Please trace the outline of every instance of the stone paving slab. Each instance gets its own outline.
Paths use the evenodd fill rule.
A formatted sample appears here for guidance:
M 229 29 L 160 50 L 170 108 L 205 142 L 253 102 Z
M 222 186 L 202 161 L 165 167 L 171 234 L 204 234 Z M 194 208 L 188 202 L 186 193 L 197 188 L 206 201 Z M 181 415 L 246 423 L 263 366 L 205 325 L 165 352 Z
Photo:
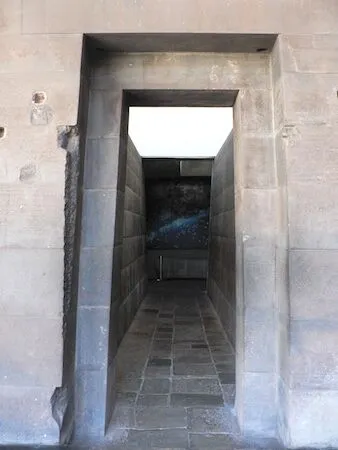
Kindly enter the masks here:
M 178 429 L 180 428 L 187 429 L 187 412 L 186 408 L 180 407 L 169 408 L 167 407 L 155 407 L 151 408 L 147 407 L 145 408 L 138 408 L 136 411 L 136 427 L 134 428 L 145 430 L 170 429 Z
M 151 287 L 127 335 L 121 344 L 117 358 L 118 372 L 118 403 L 107 435 L 113 449 L 183 449 L 198 448 L 199 442 L 208 443 L 208 433 L 223 433 L 216 442 L 233 442 L 228 435 L 232 433 L 238 435 L 238 425 L 232 411 L 232 395 L 235 389 L 228 388 L 224 397 L 221 377 L 234 378 L 235 368 L 235 355 L 209 300 L 198 284 L 191 284 L 191 289 L 178 290 L 177 283 L 164 282 Z M 154 332 L 149 340 L 143 342 L 142 353 L 129 348 L 135 344 L 139 349 L 139 336 L 148 329 Z M 142 367 L 140 377 L 131 372 L 131 367 Z M 137 323 L 138 337 L 132 337 Z M 142 319 L 145 315 L 147 319 L 144 323 L 145 330 L 142 329 Z
M 163 282 L 151 287 L 133 323 L 121 344 L 117 359 L 117 402 L 105 442 L 61 447 L 8 447 L 3 447 L 9 450 L 20 450 L 36 448 L 60 450 L 66 448 L 70 450 L 251 450 L 263 448 L 273 450 L 281 448 L 277 442 L 257 440 L 247 442 L 241 439 L 237 422 L 233 412 L 235 392 L 235 355 L 209 300 L 198 283 L 187 283 Z
M 198 394 L 205 394 L 218 395 L 222 393 L 219 381 L 217 377 L 211 378 L 199 378 L 177 377 L 173 377 L 172 386 L 172 393 Z

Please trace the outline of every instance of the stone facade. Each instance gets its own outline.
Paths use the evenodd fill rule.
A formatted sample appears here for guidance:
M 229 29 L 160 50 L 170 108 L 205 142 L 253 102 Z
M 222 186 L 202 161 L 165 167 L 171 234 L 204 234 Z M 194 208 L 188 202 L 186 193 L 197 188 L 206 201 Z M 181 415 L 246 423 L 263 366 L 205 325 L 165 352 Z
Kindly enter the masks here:
M 118 318 L 124 228 L 115 222 L 116 211 L 124 211 L 123 173 L 126 162 L 126 107 L 139 102 L 234 106 L 235 197 L 236 217 L 236 352 L 236 409 L 243 432 L 278 436 L 288 446 L 337 446 L 338 359 L 336 305 L 336 268 L 338 263 L 337 142 L 338 4 L 336 0 L 241 0 L 197 2 L 190 0 L 176 2 L 145 0 L 134 2 L 75 0 L 2 0 L 0 14 L 1 53 L 0 160 L 1 187 L 0 230 L 1 315 L 0 320 L 0 410 L 2 443 L 56 443 L 60 434 L 49 402 L 56 387 L 62 386 L 63 358 L 64 201 L 66 152 L 57 145 L 57 127 L 80 125 L 80 195 L 77 216 L 79 241 L 75 247 L 80 269 L 74 276 L 73 331 L 76 336 L 72 357 L 75 370 L 70 390 L 73 407 L 71 433 L 79 439 L 102 435 L 114 402 L 114 358 L 118 341 L 109 331 Z M 102 264 L 106 290 L 85 298 L 81 293 L 87 262 Z M 100 165 L 98 173 L 91 177 L 95 159 L 86 160 L 92 150 L 109 145 L 110 165 Z M 96 48 L 102 62 L 83 57 L 84 33 L 90 48 Z M 105 56 L 104 47 L 113 52 L 158 52 L 128 56 Z M 91 82 L 88 122 L 86 126 L 88 108 L 87 83 Z M 104 166 L 110 170 L 109 178 L 103 171 Z M 87 64 L 93 77 L 90 81 Z

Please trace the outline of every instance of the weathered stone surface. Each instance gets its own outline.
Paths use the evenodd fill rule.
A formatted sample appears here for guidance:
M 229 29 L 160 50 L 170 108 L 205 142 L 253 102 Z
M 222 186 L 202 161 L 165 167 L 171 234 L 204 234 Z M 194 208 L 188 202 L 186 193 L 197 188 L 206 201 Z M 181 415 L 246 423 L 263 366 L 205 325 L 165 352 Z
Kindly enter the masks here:
M 2 18 L 0 28 L 0 35 L 15 35 L 21 33 L 22 6 L 20 3 L 20 0 L 10 1 L 12 0 L 3 0 L 1 7 L 2 7 Z
M 337 34 L 306 34 L 308 35 L 282 36 L 283 62 L 285 71 L 309 73 L 320 73 L 324 74 L 329 73 L 338 73 L 338 65 L 336 57 L 337 47 Z
M 336 434 L 336 424 L 338 419 L 336 406 L 338 397 L 336 390 L 294 390 L 288 392 L 289 403 L 288 426 L 289 437 L 288 444 L 295 448 L 304 446 L 317 447 L 322 446 L 326 447 L 337 446 L 338 442 Z M 315 422 L 316 426 L 312 426 Z
M 73 69 L 69 71 L 60 70 L 53 72 L 48 72 L 47 77 L 45 72 L 30 73 L 28 72 L 19 72 L 9 73 L 5 72 L 0 74 L 0 91 L 2 102 L 0 109 L 1 116 L 6 114 L 6 125 L 10 126 L 11 132 L 11 140 L 18 135 L 13 131 L 19 126 L 20 130 L 26 129 L 25 136 L 28 132 L 32 137 L 38 133 L 40 141 L 45 138 L 45 132 L 47 128 L 51 133 L 55 133 L 56 126 L 60 125 L 71 124 L 75 125 L 77 121 L 78 106 L 79 98 L 74 93 L 79 91 L 80 73 Z M 31 126 L 32 93 L 42 85 L 48 97 L 48 104 L 53 112 L 53 120 L 44 125 L 44 133 L 42 133 L 42 128 L 38 127 L 34 130 Z M 45 151 L 49 149 L 40 147 L 39 151 Z M 51 148 L 55 148 L 55 139 Z M 26 141 L 26 146 L 31 143 Z
M 42 126 L 50 124 L 53 120 L 53 111 L 50 106 L 46 105 L 33 105 L 31 111 L 31 124 L 37 126 Z
M 292 320 L 290 328 L 289 383 L 292 389 L 329 389 L 336 390 L 338 385 L 338 357 L 336 353 L 336 349 L 338 342 L 338 324 L 330 319 L 326 320 L 317 319 L 310 321 Z
M 56 318 L 60 319 L 62 314 L 62 299 L 63 257 L 63 251 L 58 249 L 26 249 L 23 251 L 17 248 L 7 249 L 2 248 L 0 254 L 0 272 L 3 276 L 0 287 L 0 301 L 2 316 L 14 316 L 23 318 L 27 317 L 44 318 Z M 22 273 L 26 274 L 23 282 Z
M 287 176 L 290 183 L 316 183 L 323 184 L 330 183 L 335 183 L 337 177 L 338 153 L 336 148 L 336 144 L 338 137 L 338 132 L 334 123 L 317 123 L 315 124 L 298 124 L 293 126 L 289 131 L 285 130 L 283 134 L 284 148 L 286 163 Z
M 75 403 L 76 412 L 77 416 L 74 425 L 74 440 L 82 441 L 84 435 L 88 435 L 97 440 L 102 440 L 104 435 L 105 419 L 105 410 L 107 387 L 107 367 L 92 369 L 89 367 L 82 370 L 78 370 L 76 376 L 76 381 L 78 390 Z
M 254 310 L 253 308 L 247 307 L 246 309 L 244 321 L 245 332 L 244 345 L 244 364 L 246 372 L 269 372 L 273 373 L 276 361 L 275 358 L 275 340 L 274 311 L 270 308 L 265 311 Z M 259 347 L 260 351 L 256 352 Z
M 120 132 L 122 105 L 122 93 L 118 92 L 101 90 L 91 90 L 89 111 L 88 128 L 87 132 L 89 138 L 95 139 L 104 138 L 113 138 L 119 136 Z
M 243 226 L 242 232 L 243 232 L 245 241 L 251 241 L 267 239 L 267 243 L 275 237 L 277 224 L 276 222 L 277 212 L 277 191 L 274 189 L 244 189 L 241 193 L 236 203 L 237 213 L 242 213 L 242 217 L 241 219 Z
M 35 178 L 37 170 L 36 166 L 33 164 L 27 164 L 21 168 L 20 173 L 19 179 L 21 182 L 28 183 L 33 182 L 31 181 Z
M 36 167 L 36 172 L 35 177 L 30 180 L 30 184 L 35 185 L 43 183 L 53 185 L 55 189 L 63 190 L 63 186 L 59 186 L 60 180 L 64 177 L 65 153 L 61 149 L 57 149 L 55 144 L 57 139 L 55 130 L 50 129 L 49 127 L 42 132 L 42 129 L 28 126 L 20 128 L 17 124 L 13 129 L 10 121 L 6 121 L 12 131 L 9 136 L 6 131 L 6 137 L 1 140 L 1 179 L 3 183 L 19 184 L 20 180 L 20 171 L 24 167 L 33 163 Z M 29 122 L 29 111 L 26 117 Z M 29 140 L 27 140 L 27 133 L 29 133 Z M 15 150 L 15 156 L 13 153 L 13 147 Z
M 59 126 L 57 129 L 57 136 L 58 146 L 66 150 L 69 154 L 74 155 L 79 152 L 79 147 L 80 143 L 79 142 L 80 138 L 79 134 L 79 130 L 77 126 Z
M 83 234 L 82 245 L 85 247 L 113 246 L 114 242 L 114 234 L 116 198 L 116 190 L 86 190 L 84 194 L 83 205 L 83 220 L 82 224 Z
M 153 408 L 149 407 L 139 408 L 136 411 L 136 427 L 139 429 L 152 430 L 170 428 L 168 429 L 179 428 L 187 428 L 187 413 L 185 408 L 175 407 L 174 408 L 162 407 Z
M 224 31 L 242 33 L 273 33 L 277 32 L 295 34 L 337 32 L 337 25 L 335 19 L 337 12 L 337 6 L 334 0 L 328 0 L 324 3 L 316 0 L 315 7 L 309 2 L 304 5 L 279 0 L 272 5 L 268 0 L 258 2 L 253 6 L 250 2 L 250 14 L 246 15 L 244 20 L 238 15 L 247 11 L 248 3 L 244 0 L 232 0 L 225 6 L 221 0 L 214 0 L 209 6 L 207 15 L 202 7 L 188 1 L 180 2 L 173 11 L 171 3 L 154 3 L 149 0 L 144 1 L 140 9 L 140 3 L 120 5 L 111 4 L 109 0 L 104 0 L 100 8 L 93 8 L 92 0 L 87 0 L 84 4 L 77 0 L 72 4 L 71 9 L 65 0 L 55 3 L 44 0 L 34 1 L 32 7 L 30 0 L 24 0 L 23 16 L 24 20 L 23 27 L 25 33 L 97 33 L 128 32 L 132 29 L 140 33 L 160 32 L 165 33 L 181 32 L 190 33 L 200 32 L 205 33 L 212 31 L 216 33 Z M 36 17 L 43 7 L 44 14 L 41 20 L 37 21 Z M 306 21 L 301 19 L 304 10 L 308 12 Z M 162 17 L 166 17 L 165 22 L 158 20 Z
M 213 168 L 211 194 L 210 242 L 209 247 L 208 292 L 223 325 L 228 334 L 231 341 L 235 346 L 235 310 L 236 306 L 235 291 L 235 223 L 234 166 L 234 147 L 233 134 L 231 133 L 215 158 Z
M 245 281 L 244 290 L 245 307 L 264 313 L 272 306 L 274 306 L 274 302 L 276 275 L 276 269 L 274 265 L 276 254 L 274 246 L 264 246 L 256 245 L 255 240 L 252 241 L 248 240 L 244 245 L 244 277 Z
M 27 75 L 28 73 L 43 72 L 72 71 L 72 70 L 79 71 L 81 62 L 81 56 L 82 38 L 81 34 L 75 35 L 61 35 L 57 36 L 46 35 L 42 36 L 26 35 L 2 36 L 2 41 L 1 66 L 0 73 L 21 73 Z M 35 90 L 40 88 L 38 85 Z
M 338 312 L 336 299 L 337 289 L 337 276 L 338 252 L 335 250 L 293 250 L 290 255 L 290 287 L 293 300 L 290 306 L 290 314 L 293 319 L 318 321 L 327 320 L 335 320 Z
M 0 124 L 7 132 L 0 142 L 1 212 L 1 247 L 4 254 L 2 289 L 8 324 L 19 314 L 23 329 L 31 322 L 31 334 L 39 342 L 48 335 L 48 342 L 58 343 L 48 365 L 55 375 L 61 371 L 61 295 L 62 275 L 64 167 L 65 155 L 57 148 L 56 126 L 76 123 L 83 33 L 128 33 L 127 39 L 113 34 L 97 44 L 121 50 L 138 51 L 146 48 L 154 50 L 244 51 L 252 53 L 220 54 L 174 53 L 113 57 L 108 65 L 97 63 L 102 74 L 93 80 L 97 94 L 93 95 L 89 134 L 92 138 L 120 137 L 121 95 L 123 89 L 166 90 L 168 96 L 173 89 L 233 90 L 232 99 L 238 94 L 235 109 L 236 187 L 226 195 L 236 195 L 236 221 L 229 220 L 229 214 L 222 211 L 214 226 L 222 239 L 217 239 L 214 270 L 220 285 L 210 282 L 210 292 L 220 299 L 221 314 L 234 318 L 234 308 L 227 306 L 221 294 L 234 291 L 234 284 L 225 283 L 227 266 L 223 264 L 233 236 L 229 231 L 235 222 L 237 242 L 236 256 L 237 336 L 239 343 L 249 339 L 244 319 L 245 299 L 261 299 L 260 306 L 275 307 L 276 346 L 279 350 L 278 367 L 285 381 L 305 386 L 306 390 L 285 390 L 282 414 L 287 425 L 283 438 L 290 433 L 291 445 L 337 445 L 336 418 L 333 410 L 336 388 L 336 349 L 330 346 L 336 339 L 335 321 L 327 320 L 336 313 L 334 272 L 337 243 L 336 218 L 337 38 L 337 0 L 276 1 L 212 0 L 206 8 L 186 0 L 174 6 L 169 1 L 113 2 L 106 0 L 95 6 L 91 0 L 79 1 L 3 0 L 0 21 L 1 43 Z M 56 424 L 49 426 L 51 415 L 49 400 L 56 382 L 49 372 L 41 369 L 38 382 L 47 389 L 13 388 L 2 403 L 5 428 L 4 441 L 55 442 Z M 136 238 L 128 247 L 124 260 L 128 266 L 123 275 L 132 281 L 123 283 L 126 296 L 123 304 L 112 308 L 113 332 L 110 337 L 111 354 L 115 356 L 117 327 L 116 310 L 121 312 L 121 337 L 135 311 L 136 299 L 143 295 L 145 282 L 141 276 L 143 260 L 131 248 L 141 249 Z M 113 304 L 120 298 L 120 276 L 123 221 L 110 220 L 110 231 L 104 231 L 99 220 L 86 216 L 98 235 L 83 234 L 88 245 L 114 245 Z M 268 270 L 268 260 L 257 261 L 258 268 L 244 266 L 248 237 L 256 241 L 256 249 L 278 244 L 276 270 Z M 270 382 L 262 383 L 263 375 L 254 384 L 239 385 L 245 378 L 244 346 L 238 346 L 238 402 L 245 401 L 247 392 L 264 393 Z M 122 204 L 126 177 L 135 195 L 138 174 L 133 160 L 129 174 L 119 174 L 116 208 Z M 30 125 L 33 92 L 45 91 L 47 99 L 43 107 L 36 107 L 35 126 Z M 96 172 L 94 164 L 88 187 L 103 187 L 110 175 Z M 265 429 L 274 412 L 262 402 L 266 417 L 253 422 L 256 428 Z M 8 431 L 14 421 L 13 411 L 24 411 L 22 431 Z M 269 54 L 255 53 L 259 46 L 271 50 L 275 37 L 256 33 L 280 34 L 271 60 Z M 246 141 L 255 147 L 258 139 L 256 159 L 251 160 L 242 149 Z M 128 212 L 139 214 L 136 195 L 127 199 Z M 98 193 L 88 216 L 96 216 L 108 210 L 99 208 Z M 276 134 L 276 157 L 267 151 L 266 143 Z M 5 339 L 16 343 L 17 327 L 7 328 Z M 256 405 L 249 402 L 245 415 L 250 425 Z M 47 330 L 42 325 L 41 315 L 57 324 Z M 98 374 L 95 382 L 102 387 L 100 401 L 105 397 L 104 383 Z M 138 233 L 139 227 L 133 220 L 127 233 Z M 277 303 L 272 292 L 274 273 L 276 279 Z M 97 411 L 89 407 L 88 424 Z M 160 436 L 153 444 L 166 443 L 166 436 Z M 15 359 L 11 355 L 5 358 L 9 368 Z M 288 268 L 287 247 L 293 248 Z M 92 295 L 108 295 L 97 288 Z M 85 405 L 93 405 L 95 399 L 85 399 Z M 101 409 L 99 413 L 102 427 L 105 419 Z M 274 399 L 277 383 L 269 392 Z M 176 446 L 186 447 L 185 437 Z M 88 196 L 86 192 L 84 205 L 88 212 Z M 308 367 L 311 358 L 318 366 Z M 257 286 L 262 281 L 261 298 Z M 289 342 L 289 322 L 293 340 Z M 153 36 L 153 32 L 172 33 Z M 16 269 L 8 275 L 10 264 Z M 8 397 L 19 400 L 10 404 Z M 46 110 L 53 110 L 53 119 Z
M 80 269 L 81 275 L 79 281 L 80 290 L 79 297 L 79 306 L 105 306 L 109 305 L 111 294 L 111 277 L 113 258 L 113 254 L 112 249 L 100 248 L 93 248 L 91 249 L 82 249 L 80 257 Z
M 271 106 L 272 108 L 270 93 L 268 89 L 256 89 L 252 88 L 250 89 L 244 89 L 239 93 L 241 121 L 241 133 L 246 134 L 255 133 L 259 130 L 259 134 L 269 134 L 272 130 L 272 124 L 271 120 L 272 114 Z
M 334 183 L 324 183 L 320 182 L 314 183 L 309 182 L 307 183 L 290 183 L 288 190 L 289 211 L 290 247 L 298 249 L 338 249 L 338 211 L 336 207 L 336 199 L 338 191 L 338 184 Z
M 210 394 L 217 395 L 221 393 L 221 389 L 219 383 L 217 379 L 212 379 L 196 378 L 192 379 L 180 377 L 175 377 L 172 383 L 172 393 L 197 393 Z
M 240 179 L 236 182 L 240 185 L 242 180 L 244 188 L 270 188 L 276 186 L 276 178 L 275 169 L 276 163 L 275 158 L 274 145 L 272 137 L 268 136 L 266 138 L 260 137 L 247 137 L 243 138 L 241 154 L 236 157 L 236 164 L 242 166 L 237 168 Z
M 118 159 L 118 145 L 119 143 L 117 139 L 90 139 L 87 146 L 86 153 L 85 171 L 84 178 L 84 185 L 86 189 L 105 189 L 110 188 L 117 189 L 117 174 L 119 167 L 117 163 Z
M 227 434 L 207 433 L 209 434 L 195 434 L 193 433 L 190 435 L 191 449 L 196 450 L 210 448 L 214 450 L 223 450 L 224 448 L 236 446 L 236 439 L 235 439 Z
M 109 319 L 109 311 L 107 307 L 81 307 L 78 312 L 78 325 L 77 334 L 80 348 L 78 352 L 77 363 L 80 368 L 91 369 L 96 369 L 104 367 L 107 367 L 108 343 L 109 327 L 108 329 Z
M 199 161 L 191 161 L 187 160 L 181 162 L 180 172 L 181 176 L 211 176 L 212 172 L 212 166 L 213 162 L 212 160 L 208 161 L 207 160 Z
M 56 422 L 51 415 L 50 410 L 50 399 L 53 393 L 50 388 L 36 387 L 0 386 L 0 414 L 2 418 L 2 443 L 9 446 L 11 444 L 22 444 L 22 442 L 33 445 L 37 442 L 48 445 L 55 445 L 59 443 L 59 430 Z
M 283 75 L 284 79 L 285 113 L 285 118 L 288 123 L 293 125 L 305 123 L 316 124 L 326 123 L 338 116 L 336 112 L 337 91 L 335 81 L 337 75 L 327 72 L 326 74 L 300 73 L 286 73 Z M 311 110 L 311 115 L 308 114 Z
M 0 196 L 5 198 L 6 202 L 1 212 L 5 216 L 6 232 L 4 244 L 9 247 L 34 248 L 52 248 L 61 249 L 63 246 L 63 234 L 64 218 L 63 209 L 64 205 L 63 190 L 56 184 L 28 185 L 22 183 L 14 185 L 4 185 Z
M 142 447 L 149 448 L 170 448 L 167 446 L 171 445 L 173 449 L 174 448 L 185 448 L 188 444 L 188 434 L 186 430 L 182 429 L 166 429 L 162 430 L 131 430 L 129 433 L 128 445 L 130 449 L 134 448 L 136 449 Z
M 144 183 L 142 167 L 142 160 L 130 138 L 127 143 L 126 154 L 126 174 L 124 192 L 124 214 L 122 214 L 121 227 L 120 233 L 122 238 L 121 295 L 120 303 L 126 302 L 125 315 L 125 322 L 120 328 L 120 337 L 122 337 L 130 325 L 133 318 L 144 295 L 143 285 L 143 281 L 146 277 L 145 254 L 145 234 L 146 230 L 145 221 L 145 208 Z
M 193 432 L 216 433 L 220 433 L 239 434 L 239 429 L 235 418 L 232 412 L 227 408 L 224 407 L 220 408 L 212 408 L 208 409 L 198 408 L 188 408 L 188 429 Z
M 240 395 L 239 400 L 236 396 L 236 408 L 238 420 L 241 427 L 245 424 L 245 434 L 252 435 L 262 434 L 263 429 L 265 436 L 275 436 L 276 416 L 275 393 L 275 373 L 245 373 L 242 377 L 241 381 L 242 385 L 237 385 L 237 393 Z
M 61 385 L 62 359 L 62 330 L 59 318 L 38 318 L 22 316 L 7 316 L 1 317 L 1 329 L 0 333 L 1 337 L 0 352 L 2 362 L 1 367 L 0 374 L 2 386 L 34 387 L 32 386 L 48 388 L 51 385 L 55 387 Z M 10 334 L 15 332 L 16 337 L 15 341 L 9 338 Z M 46 341 L 46 336 L 50 337 Z

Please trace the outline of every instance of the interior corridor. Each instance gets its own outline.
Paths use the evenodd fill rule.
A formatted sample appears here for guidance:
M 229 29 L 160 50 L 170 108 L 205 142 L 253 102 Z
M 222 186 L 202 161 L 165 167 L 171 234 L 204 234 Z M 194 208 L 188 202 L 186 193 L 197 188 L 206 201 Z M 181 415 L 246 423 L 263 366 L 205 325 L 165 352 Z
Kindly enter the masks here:
M 182 281 L 166 281 L 150 284 L 147 296 L 142 303 L 136 316 L 119 349 L 117 359 L 117 380 L 118 392 L 115 410 L 108 435 L 116 445 L 116 449 L 133 449 L 165 448 L 185 449 L 232 448 L 228 445 L 238 437 L 239 431 L 232 410 L 234 398 L 235 366 L 235 358 L 234 351 L 224 332 L 211 303 L 206 294 L 203 281 Z

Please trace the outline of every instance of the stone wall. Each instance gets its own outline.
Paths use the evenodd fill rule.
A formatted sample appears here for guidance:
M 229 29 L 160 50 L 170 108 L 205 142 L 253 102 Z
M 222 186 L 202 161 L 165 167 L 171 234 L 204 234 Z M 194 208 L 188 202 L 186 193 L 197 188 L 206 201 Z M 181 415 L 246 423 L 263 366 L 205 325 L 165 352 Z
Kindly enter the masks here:
M 144 296 L 146 290 L 147 278 L 145 255 L 145 235 L 146 229 L 144 181 L 142 165 L 142 159 L 138 153 L 131 139 L 128 139 L 127 156 L 126 179 L 124 202 L 124 215 L 122 261 L 121 282 L 121 302 L 119 313 L 118 343 L 120 342 L 132 321 L 140 303 Z
M 276 340 L 274 323 L 275 311 L 275 291 L 266 291 L 266 295 L 260 295 L 270 286 L 275 286 L 275 261 L 266 249 L 274 249 L 275 226 L 277 206 L 274 200 L 277 192 L 274 184 L 276 171 L 273 140 L 273 121 L 270 55 L 262 53 L 253 54 L 243 53 L 230 54 L 204 53 L 145 53 L 121 54 L 100 52 L 101 57 L 92 73 L 92 100 L 97 107 L 95 111 L 96 126 L 94 133 L 107 139 L 113 135 L 120 146 L 120 158 L 122 158 L 125 120 L 123 102 L 136 105 L 234 106 L 235 120 L 234 142 L 235 146 L 236 220 L 236 268 L 238 288 L 243 294 L 237 297 L 236 332 L 237 345 L 236 364 L 236 410 L 241 428 L 247 433 L 254 433 L 266 436 L 276 436 L 276 362 L 275 350 Z M 245 272 L 269 262 L 272 271 L 264 284 L 257 283 L 255 290 L 250 289 Z M 120 259 L 116 259 L 112 268 L 118 270 Z M 260 310 L 264 301 L 264 315 Z M 254 154 L 260 160 L 249 158 Z M 112 375 L 114 365 L 111 358 Z M 114 318 L 113 305 L 111 313 Z M 208 85 L 207 90 L 201 88 Z
M 280 241 L 278 262 L 283 268 L 284 275 L 279 287 L 280 338 L 279 343 L 279 398 L 282 412 L 279 423 L 282 435 L 287 445 L 337 446 L 338 398 L 338 322 L 337 318 L 338 220 L 338 189 L 337 178 L 338 156 L 337 150 L 338 134 L 337 82 L 338 68 L 338 35 L 280 35 L 273 54 L 274 95 L 276 108 L 275 125 L 277 156 L 283 170 L 279 171 L 280 201 L 287 205 L 286 215 L 279 218 Z
M 275 436 L 278 410 L 277 397 L 277 348 L 278 339 L 277 330 L 276 281 L 280 276 L 281 267 L 276 264 L 276 247 L 279 241 L 277 226 L 279 217 L 285 214 L 285 204 L 279 201 L 279 192 L 276 182 L 276 175 L 282 163 L 275 156 L 274 125 L 275 114 L 271 70 L 271 61 L 269 57 L 269 87 L 267 92 L 257 88 L 254 95 L 244 90 L 239 92 L 234 108 L 234 171 L 235 193 L 236 264 L 236 411 L 241 427 L 251 434 L 263 434 L 267 436 Z M 270 117 L 271 121 L 266 119 L 264 113 Z
M 58 134 L 58 145 L 67 152 L 65 171 L 64 211 L 65 220 L 64 233 L 64 281 L 63 304 L 63 367 L 62 386 L 57 386 L 51 399 L 52 413 L 60 429 L 60 442 L 65 443 L 71 439 L 74 427 L 75 413 L 74 393 L 76 382 L 75 376 L 76 354 L 77 313 L 80 308 L 95 305 L 95 299 L 100 293 L 99 285 L 101 280 L 100 276 L 90 255 L 90 251 L 84 252 L 79 251 L 81 245 L 82 207 L 82 190 L 86 176 L 84 172 L 89 96 L 89 76 L 90 68 L 87 60 L 88 56 L 86 44 L 83 47 L 80 86 L 78 122 L 76 126 L 61 126 L 57 128 Z M 78 269 L 80 265 L 84 270 L 80 278 Z
M 114 168 L 123 173 L 124 147 L 121 130 L 127 130 L 123 104 L 124 90 L 192 90 L 236 92 L 235 115 L 235 149 L 237 273 L 237 342 L 244 343 L 237 351 L 236 407 L 242 430 L 272 430 L 277 414 L 281 438 L 287 446 L 337 446 L 338 367 L 336 277 L 338 261 L 337 179 L 337 76 L 338 4 L 336 0 L 243 0 L 177 1 L 158 1 L 126 2 L 81 0 L 3 0 L 1 4 L 0 137 L 1 180 L 0 235 L 1 312 L 0 337 L 1 383 L 0 390 L 1 443 L 57 443 L 58 427 L 52 416 L 50 397 L 62 381 L 62 317 L 63 313 L 65 152 L 57 146 L 57 126 L 77 125 L 83 35 L 92 35 L 92 46 L 125 52 L 168 52 L 184 50 L 185 54 L 160 53 L 116 61 L 98 81 L 91 99 L 86 152 L 93 155 L 91 144 L 105 154 Z M 114 356 L 117 343 L 108 331 L 117 315 L 122 257 L 122 233 L 116 233 L 115 211 L 124 209 L 123 184 L 115 184 L 102 168 L 95 177 L 100 183 L 84 188 L 80 260 L 80 269 L 97 267 L 104 278 L 104 291 L 98 290 L 97 304 L 77 307 L 75 392 L 76 432 L 85 437 L 104 432 L 106 410 L 109 417 L 114 381 Z M 46 92 L 46 99 L 41 103 L 35 91 Z M 257 157 L 246 163 L 253 148 Z M 246 279 L 260 282 L 246 285 Z M 277 47 L 271 49 L 277 36 Z
M 149 279 L 160 279 L 160 258 L 162 255 L 162 273 L 163 279 L 206 279 L 208 270 L 208 250 L 183 250 L 176 249 L 172 250 L 147 250 L 147 273 Z
M 233 346 L 236 347 L 236 253 L 235 230 L 235 206 L 234 183 L 234 152 L 233 133 L 231 133 L 215 158 L 213 168 L 211 192 L 211 201 L 209 255 L 209 260 L 208 281 L 207 286 L 208 292 L 225 330 Z
M 18 21 L 20 14 L 20 2 L 1 2 L 1 57 L 0 90 L 1 94 L 0 125 L 5 130 L 0 142 L 0 311 L 0 414 L 1 420 L 0 443 L 57 443 L 59 439 L 59 427 L 52 416 L 51 401 L 55 388 L 62 385 L 63 336 L 64 224 L 65 167 L 67 151 L 58 145 L 57 127 L 77 124 L 82 44 L 82 35 L 59 36 L 40 36 L 22 35 Z M 46 94 L 44 98 L 33 95 L 38 91 Z

